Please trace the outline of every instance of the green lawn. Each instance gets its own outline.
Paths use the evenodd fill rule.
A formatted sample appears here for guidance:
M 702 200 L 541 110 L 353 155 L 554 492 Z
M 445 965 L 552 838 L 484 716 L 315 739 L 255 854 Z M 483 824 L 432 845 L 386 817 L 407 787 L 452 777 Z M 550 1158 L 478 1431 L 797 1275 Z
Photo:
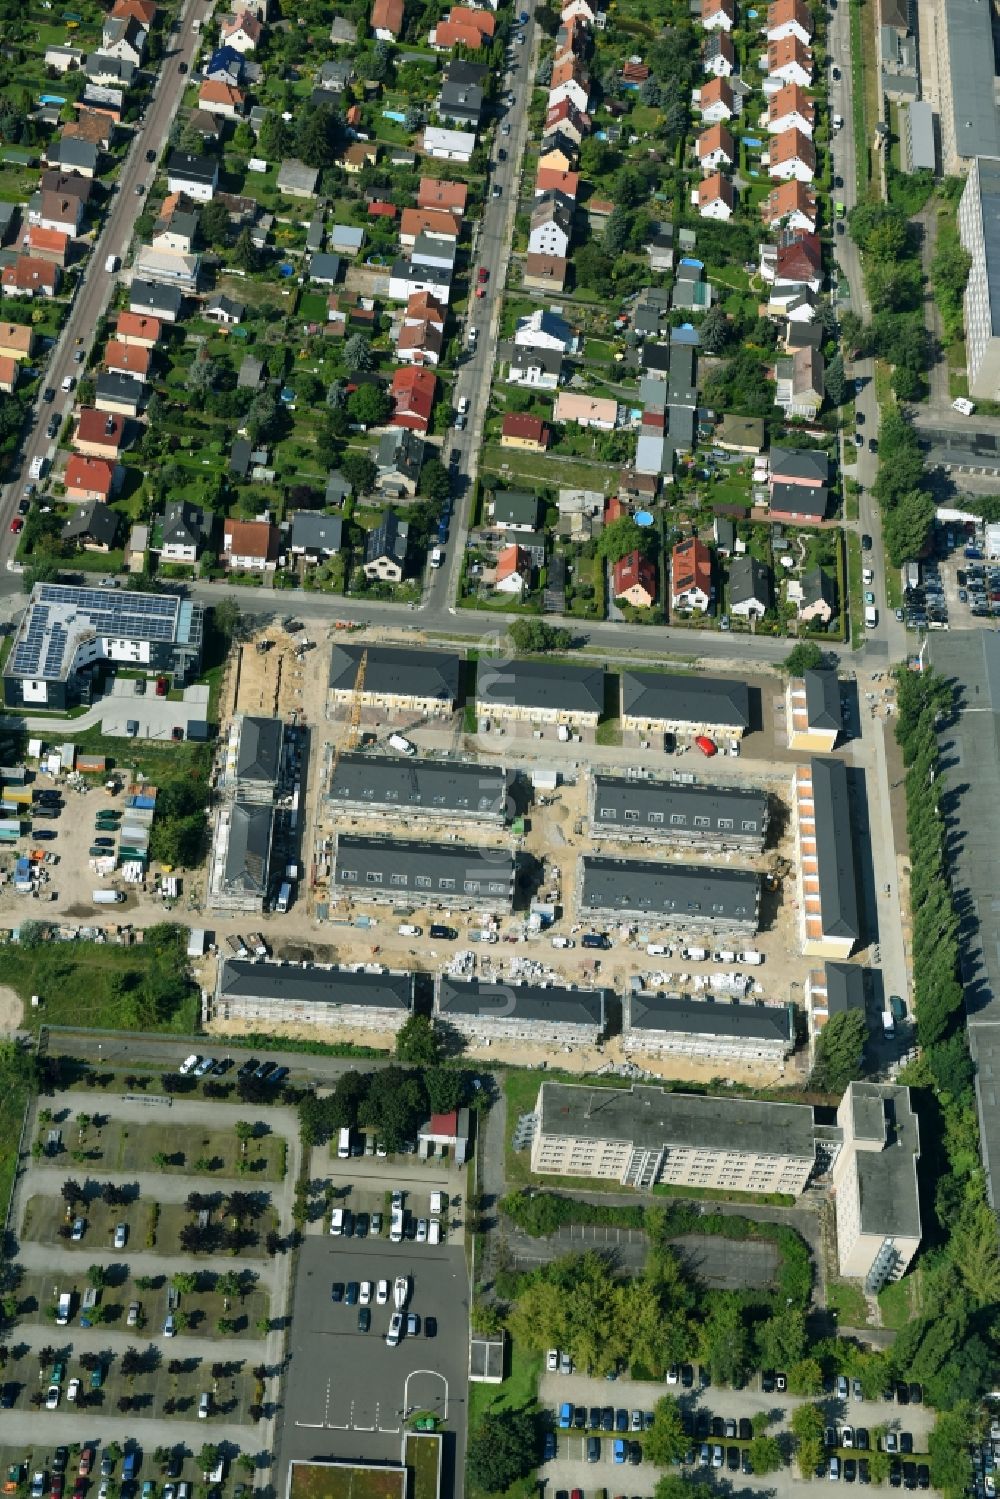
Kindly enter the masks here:
M 5 1069 L 4 1078 L 6 1085 L 0 1097 L 0 1210 L 5 1218 L 17 1164 L 17 1151 L 24 1114 L 30 1097 L 30 1089 L 14 1077 L 10 1069 Z
M 906 1275 L 901 1281 L 886 1286 L 878 1297 L 883 1325 L 888 1328 L 898 1330 L 905 1326 L 917 1313 L 918 1291 L 918 1274 Z
M 86 754 L 105 755 L 109 761 L 109 767 L 138 771 L 154 782 L 163 778 L 175 779 L 179 776 L 190 776 L 195 779 L 206 779 L 211 765 L 211 746 L 188 743 L 160 743 L 131 741 L 104 736 L 98 728 L 74 732 L 70 726 L 63 737 L 76 744 L 78 751 Z
M 836 1312 L 840 1326 L 862 1328 L 869 1325 L 869 1315 L 865 1298 L 859 1286 L 854 1282 L 832 1280 L 828 1283 L 826 1297 L 828 1310 Z
M 301 1465 L 292 1470 L 292 1479 L 289 1489 L 289 1499 L 406 1499 L 407 1485 L 405 1472 L 376 1468 L 328 1466 L 320 1463 L 312 1466 Z
M 14 988 L 26 1004 L 23 1027 L 37 1030 L 42 1024 L 117 1029 L 138 1029 L 190 1034 L 198 1027 L 199 993 L 187 977 L 182 944 L 185 931 L 176 927 L 177 936 L 166 943 L 150 942 L 127 948 L 113 944 L 45 942 L 32 946 L 10 943 L 4 947 L 1 965 L 4 982 Z M 40 1009 L 29 1007 L 32 994 L 42 997 Z

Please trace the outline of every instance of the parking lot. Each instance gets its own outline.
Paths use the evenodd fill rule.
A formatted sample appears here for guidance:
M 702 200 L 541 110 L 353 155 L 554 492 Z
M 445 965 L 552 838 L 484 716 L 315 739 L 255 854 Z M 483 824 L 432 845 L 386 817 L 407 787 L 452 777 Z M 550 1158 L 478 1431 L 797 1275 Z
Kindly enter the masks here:
M 428 1411 L 443 1419 L 456 1438 L 456 1472 L 464 1463 L 468 1350 L 468 1282 L 464 1252 L 456 1245 L 394 1244 L 383 1238 L 359 1241 L 322 1233 L 307 1237 L 300 1254 L 293 1309 L 294 1337 L 287 1374 L 279 1470 L 275 1481 L 280 1492 L 288 1460 L 322 1455 L 348 1455 L 361 1459 L 398 1459 L 400 1435 L 407 1412 Z M 386 1279 L 390 1286 L 399 1275 L 409 1276 L 407 1308 L 419 1317 L 419 1331 L 390 1349 L 384 1342 L 393 1304 L 379 1306 L 372 1295 L 370 1332 L 358 1331 L 358 1306 L 331 1300 L 332 1285 Z M 426 1337 L 427 1317 L 436 1320 L 436 1336 Z
M 742 1450 L 748 1445 L 746 1430 L 741 1438 L 739 1421 L 750 1421 L 762 1411 L 769 1415 L 768 1431 L 789 1448 L 791 1413 L 802 1401 L 785 1393 L 764 1393 L 758 1374 L 744 1390 L 698 1388 L 697 1379 L 691 1389 L 620 1378 L 612 1382 L 583 1375 L 546 1372 L 539 1382 L 539 1403 L 548 1411 L 556 1437 L 556 1457 L 538 1471 L 551 1490 L 603 1487 L 616 1494 L 626 1490 L 635 1497 L 651 1495 L 663 1471 L 645 1462 L 616 1464 L 614 1446 L 618 1433 L 600 1428 L 597 1461 L 589 1461 L 587 1440 L 596 1414 L 627 1412 L 629 1429 L 623 1440 L 643 1446 L 643 1432 L 633 1429 L 633 1412 L 651 1412 L 664 1393 L 675 1395 L 690 1427 L 692 1462 L 683 1469 L 687 1477 L 714 1485 L 721 1482 L 728 1488 L 781 1496 L 803 1489 L 803 1481 L 794 1465 L 758 1478 L 742 1473 Z M 922 1404 L 862 1400 L 829 1394 L 820 1401 L 836 1445 L 826 1449 L 837 1456 L 842 1477 L 845 1460 L 855 1462 L 874 1446 L 876 1428 L 884 1428 L 898 1448 L 904 1432 L 913 1451 L 902 1458 L 916 1466 L 927 1462 L 927 1437 L 934 1424 L 933 1412 Z M 559 1408 L 567 1403 L 584 1414 L 585 1429 L 559 1430 Z M 722 1467 L 712 1467 L 712 1448 L 722 1447 Z M 702 1443 L 709 1445 L 708 1463 L 702 1466 Z

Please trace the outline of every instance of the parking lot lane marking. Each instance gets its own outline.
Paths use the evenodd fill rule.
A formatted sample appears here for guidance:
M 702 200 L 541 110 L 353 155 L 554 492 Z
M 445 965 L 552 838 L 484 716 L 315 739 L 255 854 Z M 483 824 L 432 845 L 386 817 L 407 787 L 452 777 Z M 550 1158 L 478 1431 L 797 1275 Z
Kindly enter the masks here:
M 323 1429 L 328 1423 L 324 1422 L 314 1423 L 307 1423 L 296 1419 L 295 1425 L 300 1428 L 311 1429 Z
M 351 1429 L 360 1432 L 372 1432 L 376 1429 L 375 1425 L 365 1426 L 354 1424 Z

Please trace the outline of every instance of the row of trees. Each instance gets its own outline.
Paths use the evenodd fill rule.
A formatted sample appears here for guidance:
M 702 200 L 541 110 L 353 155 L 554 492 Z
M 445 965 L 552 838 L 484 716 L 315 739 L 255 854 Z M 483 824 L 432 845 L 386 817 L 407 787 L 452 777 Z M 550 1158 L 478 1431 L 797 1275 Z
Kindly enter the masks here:
M 866 290 L 872 313 L 871 327 L 863 329 L 855 314 L 844 318 L 844 341 L 893 364 L 892 386 L 898 400 L 920 400 L 925 388 L 924 373 L 931 362 L 932 352 L 923 316 L 923 281 L 915 233 L 903 207 L 892 203 L 862 202 L 851 210 L 848 220 L 852 236 L 862 252 Z
M 873 491 L 881 510 L 884 542 L 889 562 L 896 567 L 923 554 L 934 524 L 935 508 L 933 497 L 927 488 L 924 464 L 916 433 L 897 405 L 890 405 L 883 411 L 880 430 L 880 464 Z

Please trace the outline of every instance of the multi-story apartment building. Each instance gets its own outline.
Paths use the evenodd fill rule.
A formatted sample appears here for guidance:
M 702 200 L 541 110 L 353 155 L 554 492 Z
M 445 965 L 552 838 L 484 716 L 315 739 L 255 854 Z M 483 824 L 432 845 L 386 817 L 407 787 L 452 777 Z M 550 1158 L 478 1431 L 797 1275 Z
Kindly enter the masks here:
M 972 259 L 964 297 L 966 353 L 969 395 L 977 399 L 1000 400 L 1000 157 L 977 156 L 971 163 L 958 208 L 958 225 L 962 244 Z
M 503 767 L 451 761 L 355 754 L 342 754 L 334 767 L 327 795 L 331 809 L 359 818 L 369 816 L 409 823 L 430 822 L 437 824 L 475 822 L 502 828 L 506 820 L 508 776 Z
M 746 849 L 759 852 L 765 845 L 769 818 L 767 793 L 750 789 L 695 786 L 648 779 L 592 773 L 589 804 L 591 837 L 616 840 L 662 842 L 707 850 Z
M 810 1178 L 816 1153 L 812 1107 L 672 1092 L 656 1087 L 635 1085 L 629 1090 L 603 1088 L 599 1086 L 542 1082 L 536 1103 L 531 1165 L 533 1173 L 606 1179 L 634 1188 L 649 1188 L 659 1183 L 737 1191 L 801 1193 Z
M 413 1007 L 414 976 L 406 972 L 320 965 L 226 960 L 220 965 L 215 996 L 216 1019 L 245 1021 L 266 1027 L 275 1024 L 307 1024 L 327 1027 L 344 1026 L 373 1032 L 396 1033 L 409 1016 Z
M 694 865 L 684 866 L 605 857 L 583 856 L 579 862 L 577 881 L 577 919 L 604 922 L 640 921 L 684 933 L 728 934 L 754 935 L 759 927 L 760 877 L 756 872 Z
M 435 980 L 434 1021 L 461 1036 L 468 1044 L 480 1045 L 503 1041 L 553 1046 L 591 1045 L 603 1038 L 606 1022 L 606 991 L 524 983 L 490 983 L 475 979 L 461 979 L 440 973 Z
M 919 1126 L 907 1086 L 852 1081 L 844 1095 L 836 1115 L 843 1134 L 843 1145 L 833 1165 L 839 1267 L 842 1275 L 862 1277 L 867 1291 L 875 1295 L 887 1282 L 899 1279 L 905 1272 L 921 1244 L 921 1219 L 917 1165 L 920 1155 Z
M 368 838 L 342 834 L 338 836 L 332 883 L 339 898 L 361 903 L 404 905 L 425 909 L 448 908 L 503 913 L 511 910 L 516 882 L 516 859 L 508 849 Z

